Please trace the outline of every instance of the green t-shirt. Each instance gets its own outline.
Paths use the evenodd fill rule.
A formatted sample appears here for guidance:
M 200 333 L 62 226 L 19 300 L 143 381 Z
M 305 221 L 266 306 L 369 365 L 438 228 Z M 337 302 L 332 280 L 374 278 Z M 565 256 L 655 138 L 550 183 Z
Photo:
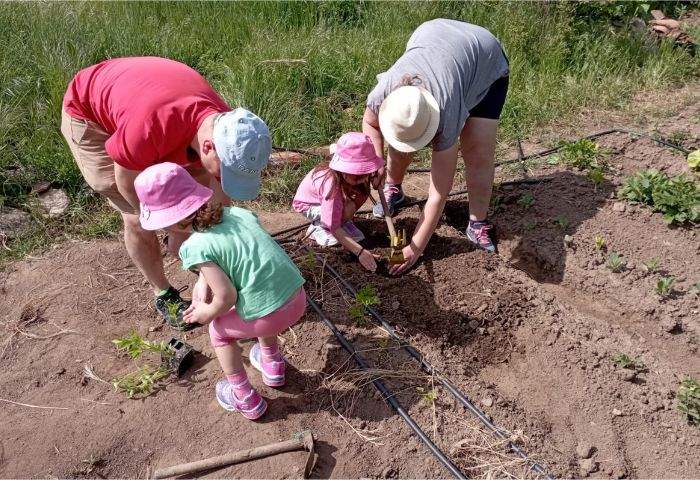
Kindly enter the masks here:
M 238 296 L 235 308 L 244 320 L 255 320 L 280 308 L 305 282 L 298 269 L 285 252 L 261 226 L 255 213 L 238 207 L 225 208 L 222 217 L 222 222 L 202 232 L 194 232 L 182 245 L 179 252 L 185 270 L 193 268 L 200 263 L 213 262 L 225 272 L 237 290 Z

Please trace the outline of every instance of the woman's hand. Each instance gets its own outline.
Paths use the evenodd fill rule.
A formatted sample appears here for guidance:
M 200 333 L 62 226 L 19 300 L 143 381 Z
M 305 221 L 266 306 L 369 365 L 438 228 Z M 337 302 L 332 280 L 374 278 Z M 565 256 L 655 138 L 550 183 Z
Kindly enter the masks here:
M 358 255 L 358 260 L 363 267 L 367 270 L 371 272 L 376 272 L 377 267 L 377 263 L 376 263 L 379 258 L 379 256 L 372 253 L 366 250 L 362 249 L 359 256 Z
M 418 252 L 411 244 L 401 249 L 404 257 L 404 263 L 397 265 L 392 265 L 389 270 L 390 275 L 399 275 L 404 273 L 414 266 L 414 265 L 422 255 L 422 252 Z

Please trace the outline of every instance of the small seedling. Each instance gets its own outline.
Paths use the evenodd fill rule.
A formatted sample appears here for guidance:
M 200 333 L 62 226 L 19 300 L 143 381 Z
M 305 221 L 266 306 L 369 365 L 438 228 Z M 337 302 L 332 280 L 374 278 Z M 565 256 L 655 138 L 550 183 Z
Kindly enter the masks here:
M 384 349 L 388 348 L 389 344 L 389 340 L 388 338 L 384 338 L 379 340 L 378 341 L 378 347 L 382 349 Z
M 696 295 L 700 295 L 700 280 L 693 285 L 693 286 Z
M 643 262 L 643 267 L 646 272 L 647 273 L 652 274 L 658 271 L 659 265 L 659 261 L 658 257 L 653 257 L 647 262 Z
M 690 423 L 700 428 L 700 385 L 693 377 L 686 377 L 682 382 L 676 396 L 678 400 L 678 410 L 685 419 Z
M 167 310 L 167 314 L 170 321 L 170 323 L 177 325 L 181 323 L 181 319 L 178 318 L 181 305 L 179 302 L 165 301 L 164 304 Z
M 643 363 L 626 354 L 622 353 L 619 353 L 611 357 L 611 361 L 616 367 L 635 370 L 639 370 L 645 367 Z
M 560 215 L 557 219 L 556 221 L 558 226 L 563 230 L 564 230 L 569 226 L 570 222 L 565 215 Z
M 600 150 L 598 144 L 589 139 L 581 139 L 575 142 L 561 141 L 559 153 L 552 157 L 552 161 L 577 168 L 581 170 L 593 171 L 597 170 L 601 172 L 609 170 L 608 164 L 598 160 L 608 154 Z
M 604 176 L 603 172 L 599 169 L 592 169 L 588 174 L 589 178 L 590 178 L 594 185 L 594 192 L 597 192 L 597 189 L 599 185 L 603 183 L 604 180 Z
M 667 298 L 671 292 L 671 289 L 675 279 L 674 277 L 661 277 L 656 283 L 654 287 L 654 291 L 662 298 Z
M 598 251 L 602 250 L 605 246 L 606 245 L 604 237 L 600 236 L 595 236 L 594 239 L 594 246 L 597 251 Z
M 173 352 L 163 341 L 159 342 L 151 341 L 144 339 L 143 336 L 139 335 L 136 329 L 132 328 L 129 337 L 124 337 L 112 340 L 112 343 L 115 344 L 118 353 L 126 353 L 133 359 L 140 357 L 143 353 L 148 352 L 160 355 L 168 355 L 172 356 Z
M 528 192 L 523 195 L 520 198 L 517 202 L 520 206 L 526 209 L 528 209 L 534 205 L 535 201 L 534 196 L 530 193 Z
M 316 258 L 313 253 L 309 253 L 299 258 L 298 262 L 299 268 L 303 270 L 310 271 L 314 270 L 317 266 Z
M 620 255 L 616 252 L 611 252 L 608 256 L 607 266 L 612 272 L 617 273 L 621 272 L 625 269 L 625 264 L 622 260 Z
M 380 304 L 381 302 L 375 290 L 371 286 L 367 285 L 358 291 L 355 296 L 355 303 L 350 307 L 349 312 L 350 318 L 356 322 L 358 326 L 363 325 L 367 323 L 366 310 L 367 307 Z
M 420 393 L 422 397 L 427 403 L 431 404 L 437 397 L 437 393 L 434 391 L 430 390 L 430 391 L 425 388 L 426 387 L 419 386 L 417 388 L 416 386 L 416 391 Z

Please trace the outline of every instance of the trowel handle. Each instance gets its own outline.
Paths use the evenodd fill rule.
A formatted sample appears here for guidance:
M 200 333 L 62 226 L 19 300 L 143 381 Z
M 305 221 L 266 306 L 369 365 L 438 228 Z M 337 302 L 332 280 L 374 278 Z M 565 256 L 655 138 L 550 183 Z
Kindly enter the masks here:
M 384 213 L 384 217 L 386 221 L 389 232 L 391 239 L 396 238 L 396 233 L 391 216 L 387 214 L 389 211 L 383 189 L 378 190 L 378 195 L 383 208 Z

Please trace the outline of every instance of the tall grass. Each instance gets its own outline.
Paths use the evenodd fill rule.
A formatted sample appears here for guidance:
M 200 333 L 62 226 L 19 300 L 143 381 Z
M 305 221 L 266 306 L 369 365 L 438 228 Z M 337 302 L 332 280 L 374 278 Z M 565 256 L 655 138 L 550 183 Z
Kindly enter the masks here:
M 412 31 L 423 21 L 438 17 L 456 18 L 485 26 L 500 38 L 509 56 L 512 70 L 510 91 L 503 118 L 501 133 L 504 139 L 529 132 L 557 117 L 564 117 L 581 108 L 624 104 L 635 91 L 670 85 L 699 75 L 700 61 L 686 51 L 637 39 L 623 29 L 614 29 L 604 20 L 588 21 L 582 17 L 580 4 L 547 2 L 395 2 L 339 1 L 331 2 L 0 2 L 0 202 L 20 206 L 33 183 L 48 179 L 66 188 L 76 201 L 91 196 L 79 195 L 84 183 L 59 132 L 61 100 L 68 82 L 79 69 L 113 56 L 158 55 L 183 61 L 201 72 L 232 106 L 243 106 L 259 114 L 271 126 L 275 146 L 305 146 L 327 144 L 346 131 L 359 128 L 366 95 L 374 85 L 376 75 L 389 67 L 401 54 Z

